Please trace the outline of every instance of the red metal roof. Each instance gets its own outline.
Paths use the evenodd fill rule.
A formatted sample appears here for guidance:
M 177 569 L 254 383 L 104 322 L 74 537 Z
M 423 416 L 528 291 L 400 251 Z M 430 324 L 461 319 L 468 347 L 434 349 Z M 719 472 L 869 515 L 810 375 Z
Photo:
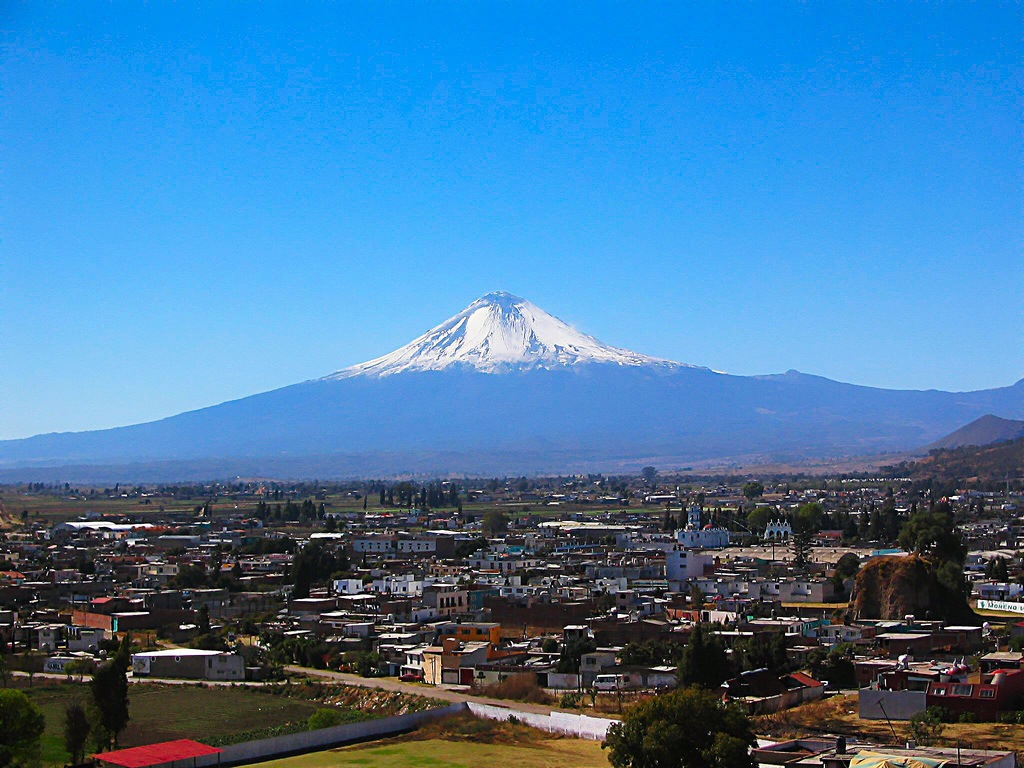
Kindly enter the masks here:
M 117 750 L 93 755 L 97 760 L 126 768 L 144 768 L 222 752 L 222 750 L 188 739 L 180 739 L 132 748 Z
M 801 672 L 794 672 L 789 674 L 789 677 L 808 687 L 822 687 L 823 683 Z

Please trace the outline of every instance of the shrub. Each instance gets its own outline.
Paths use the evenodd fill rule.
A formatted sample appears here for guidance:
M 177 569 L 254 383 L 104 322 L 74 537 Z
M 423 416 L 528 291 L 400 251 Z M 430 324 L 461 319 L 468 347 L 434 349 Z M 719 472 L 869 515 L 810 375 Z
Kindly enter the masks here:
M 572 692 L 561 695 L 559 706 L 563 708 L 572 709 L 579 708 L 582 697 L 581 693 Z
M 944 708 L 934 707 L 928 707 L 925 711 L 914 714 L 909 721 L 909 732 L 912 739 L 920 746 L 928 746 L 934 744 L 942 734 Z
M 308 719 L 308 726 L 310 730 L 317 730 L 337 726 L 343 722 L 343 718 L 342 713 L 338 710 L 330 708 L 320 708 L 313 713 Z
M 536 683 L 536 676 L 532 673 L 520 673 L 512 675 L 498 683 L 483 687 L 482 691 L 485 695 L 495 698 L 520 701 L 532 703 L 547 704 L 553 699 Z

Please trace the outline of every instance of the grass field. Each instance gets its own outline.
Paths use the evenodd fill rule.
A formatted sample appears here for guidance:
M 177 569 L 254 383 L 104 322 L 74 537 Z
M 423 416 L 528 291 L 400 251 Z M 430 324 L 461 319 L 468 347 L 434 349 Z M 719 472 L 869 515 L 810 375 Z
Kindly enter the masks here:
M 344 768 L 348 766 L 386 766 L 390 768 L 479 768 L 483 766 L 514 766 L 518 768 L 608 768 L 607 753 L 602 751 L 599 742 L 576 740 L 558 740 L 523 746 L 459 742 L 440 739 L 397 741 L 391 740 L 382 744 L 356 746 L 315 753 L 264 763 L 268 768 Z
M 863 720 L 857 716 L 858 704 L 856 696 L 838 696 L 804 705 L 772 715 L 755 718 L 755 731 L 760 734 L 769 734 L 780 737 L 792 737 L 811 734 L 841 734 L 857 736 L 884 744 L 902 741 L 909 737 L 908 723 L 893 721 L 896 738 L 886 721 Z M 943 746 L 955 746 L 958 742 L 964 747 L 983 749 L 1006 749 L 1024 753 L 1024 730 L 1021 726 L 995 723 L 954 723 L 945 725 L 938 743 Z
M 314 753 L 263 763 L 266 768 L 333 768 L 385 766 L 389 768 L 479 768 L 483 766 L 514 766 L 518 768 L 608 768 L 607 752 L 601 749 L 600 742 L 554 737 L 524 726 L 480 720 L 470 717 L 457 717 L 426 726 L 417 732 L 408 736 Z
M 129 710 L 131 722 L 119 741 L 122 748 L 180 738 L 192 738 L 200 741 L 305 720 L 322 704 L 274 695 L 257 691 L 223 686 L 206 688 L 190 685 L 146 685 L 131 685 Z M 61 684 L 45 686 L 38 684 L 33 688 L 24 690 L 43 712 L 46 718 L 46 727 L 41 746 L 44 763 L 65 763 L 69 757 L 63 747 L 62 735 L 65 704 L 76 700 L 84 704 L 90 699 L 87 684 Z
M 30 520 L 44 520 L 49 523 L 76 519 L 87 513 L 131 515 L 141 520 L 168 515 L 191 515 L 196 506 L 206 503 L 210 498 L 203 496 L 174 498 L 165 496 L 123 498 L 100 495 L 93 497 L 74 496 L 55 493 L 30 493 L 14 487 L 1 487 L 0 492 L 0 523 L 3 527 L 17 529 L 22 527 L 22 513 L 26 511 Z M 548 507 L 541 501 L 522 502 L 495 501 L 485 503 L 467 502 L 464 507 L 465 512 L 478 516 L 489 510 L 498 509 L 512 516 L 525 513 L 528 508 L 532 514 L 550 518 L 563 517 L 569 514 L 581 514 L 588 517 L 621 510 L 618 506 L 568 504 L 557 507 Z M 254 514 L 258 500 L 250 495 L 235 499 L 227 495 L 219 497 L 210 505 L 215 518 L 218 514 Z M 344 494 L 328 494 L 322 499 L 330 511 L 336 513 L 363 513 L 362 503 Z M 400 509 L 380 506 L 376 496 L 372 493 L 368 499 L 367 513 L 401 513 Z M 634 513 L 645 512 L 660 518 L 661 510 L 638 507 L 635 503 L 629 510 Z

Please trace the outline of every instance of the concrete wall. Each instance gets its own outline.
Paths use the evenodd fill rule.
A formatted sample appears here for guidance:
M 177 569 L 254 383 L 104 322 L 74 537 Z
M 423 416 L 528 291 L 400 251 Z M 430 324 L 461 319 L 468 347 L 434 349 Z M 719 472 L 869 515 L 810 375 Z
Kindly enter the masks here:
M 226 746 L 219 756 L 219 764 L 224 765 L 235 765 L 261 761 L 303 752 L 320 750 L 373 738 L 381 738 L 412 730 L 430 720 L 465 712 L 467 707 L 461 703 L 455 703 L 446 707 L 419 712 L 292 734 Z M 198 758 L 195 768 L 205 768 L 218 765 L 218 754 Z
M 890 720 L 909 720 L 913 715 L 926 709 L 926 691 L 896 691 L 876 690 L 865 688 L 859 690 L 859 718 L 875 720 L 884 720 L 887 715 Z
M 524 724 L 545 731 L 590 740 L 604 740 L 609 727 L 617 721 L 608 719 L 555 711 L 548 714 L 543 714 L 520 711 L 515 709 L 479 703 L 470 701 L 467 705 L 470 712 L 476 716 L 488 719 L 507 721 L 511 715 Z

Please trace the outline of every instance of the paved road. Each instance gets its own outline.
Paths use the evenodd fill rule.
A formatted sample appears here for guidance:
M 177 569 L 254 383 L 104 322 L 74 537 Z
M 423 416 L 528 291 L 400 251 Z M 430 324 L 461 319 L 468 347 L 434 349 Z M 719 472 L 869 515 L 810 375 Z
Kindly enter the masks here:
M 183 685 L 192 685 L 203 684 L 209 686 L 230 686 L 243 684 L 247 686 L 259 686 L 269 684 L 264 682 L 254 681 L 215 681 L 177 678 L 135 677 L 129 672 L 127 678 L 129 683 L 143 684 L 152 683 Z M 64 681 L 87 684 L 92 677 L 91 672 L 81 676 L 76 673 L 70 679 L 67 674 L 57 673 L 40 672 L 35 674 L 35 678 L 39 680 Z M 27 673 L 20 671 L 12 671 L 10 674 L 21 677 L 28 677 Z
M 541 714 L 548 714 L 558 708 L 544 705 L 508 701 L 471 695 L 463 688 L 440 686 L 430 686 L 413 683 L 405 683 L 393 678 L 365 678 L 352 674 L 307 668 L 298 666 L 287 666 L 287 670 L 293 673 L 326 678 L 350 685 L 369 688 L 380 688 L 384 690 L 434 698 L 452 702 L 472 701 L 520 711 Z

